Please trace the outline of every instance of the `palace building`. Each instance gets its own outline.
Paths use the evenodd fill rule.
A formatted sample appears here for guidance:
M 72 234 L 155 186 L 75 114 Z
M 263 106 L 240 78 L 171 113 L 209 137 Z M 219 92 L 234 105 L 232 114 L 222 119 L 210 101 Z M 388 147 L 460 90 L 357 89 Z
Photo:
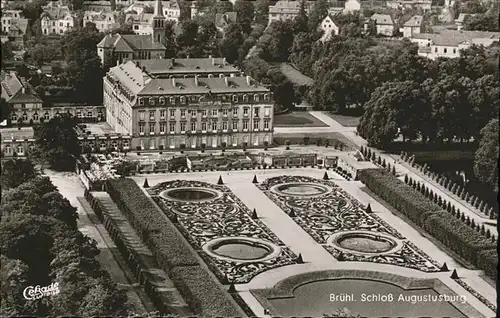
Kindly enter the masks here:
M 270 91 L 248 76 L 201 77 L 197 75 L 185 78 L 174 77 L 168 78 L 159 78 L 149 74 L 134 62 L 128 62 L 111 68 L 104 80 L 104 105 L 106 109 L 106 121 L 118 133 L 131 135 L 131 149 L 138 150 L 199 148 L 229 148 L 262 147 L 271 144 L 273 139 L 273 97 Z M 162 60 L 169 64 L 170 60 Z

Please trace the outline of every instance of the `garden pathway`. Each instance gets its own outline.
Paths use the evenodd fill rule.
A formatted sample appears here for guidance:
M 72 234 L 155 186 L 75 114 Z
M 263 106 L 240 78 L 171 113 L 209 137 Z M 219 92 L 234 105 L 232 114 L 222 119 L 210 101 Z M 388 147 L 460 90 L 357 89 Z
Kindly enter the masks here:
M 63 173 L 45 170 L 45 173 L 59 190 L 62 195 L 69 200 L 72 205 L 77 208 L 78 216 L 78 229 L 84 234 L 97 241 L 97 246 L 100 250 L 100 254 L 96 258 L 104 269 L 110 274 L 112 279 L 117 283 L 119 287 L 125 290 L 129 300 L 133 307 L 136 313 L 140 314 L 155 310 L 149 299 L 140 296 L 136 289 L 140 288 L 134 280 L 130 280 L 131 275 L 127 273 L 126 263 L 117 252 L 117 248 L 113 241 L 90 207 L 84 207 L 78 199 L 84 195 L 84 189 L 77 175 L 73 173 Z
M 306 264 L 292 265 L 267 271 L 257 276 L 249 283 L 235 286 L 257 315 L 261 316 L 264 310 L 260 304 L 248 291 L 249 289 L 270 287 L 283 278 L 300 272 L 323 269 L 352 268 L 358 267 L 407 276 L 420 277 L 426 276 L 439 278 L 459 295 L 465 295 L 468 302 L 487 317 L 493 316 L 493 312 L 464 289 L 449 278 L 450 272 L 440 273 L 426 273 L 402 267 L 361 262 L 338 262 L 316 242 L 299 226 L 291 219 L 274 203 L 252 183 L 252 179 L 255 174 L 260 182 L 271 177 L 286 175 L 298 175 L 322 178 L 324 170 L 309 168 L 296 169 L 260 170 L 220 172 L 202 172 L 159 174 L 153 174 L 134 177 L 140 186 L 146 176 L 150 185 L 154 185 L 161 182 L 179 179 L 186 180 L 195 180 L 216 183 L 220 174 L 225 184 L 239 197 L 241 201 L 251 209 L 255 208 L 262 222 L 270 229 L 288 246 L 297 254 L 301 253 Z M 409 240 L 439 263 L 446 262 L 451 269 L 456 269 L 462 278 L 491 302 L 495 303 L 496 292 L 494 288 L 479 277 L 481 271 L 468 270 L 457 263 L 442 250 L 362 190 L 363 184 L 357 181 L 346 181 L 330 170 L 329 175 L 340 186 L 364 205 L 370 203 L 375 213 Z

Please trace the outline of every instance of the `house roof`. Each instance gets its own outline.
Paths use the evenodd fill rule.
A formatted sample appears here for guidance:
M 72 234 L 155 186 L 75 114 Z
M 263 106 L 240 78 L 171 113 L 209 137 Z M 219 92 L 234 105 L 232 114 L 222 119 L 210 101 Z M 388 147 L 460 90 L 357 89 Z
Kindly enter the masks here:
M 20 33 L 20 34 L 24 35 L 27 34 L 28 24 L 28 19 L 20 18 L 21 19 L 13 20 L 11 25 L 9 29 L 9 33 L 10 33 L 15 30 L 19 31 Z
M 40 17 L 43 18 L 43 17 L 47 17 L 52 20 L 64 19 L 68 16 L 72 16 L 71 12 L 67 6 L 55 6 L 51 5 L 43 8 L 44 11 L 42 13 Z
M 9 73 L 11 74 L 6 74 L 4 78 L 1 83 L 2 88 L 1 97 L 5 99 L 9 103 L 39 103 L 43 102 L 39 99 L 31 85 L 24 79 L 18 76 L 14 73 Z
M 370 18 L 370 20 L 374 20 L 375 21 L 377 25 L 394 25 L 393 21 L 390 15 L 386 14 L 373 14 Z
M 471 16 L 475 16 L 475 14 L 461 13 L 460 13 L 458 17 L 455 21 L 456 22 L 460 23 L 464 23 L 466 18 L 466 17 Z
M 227 12 L 223 14 L 216 14 L 215 21 L 215 26 L 219 28 L 223 28 L 227 26 L 231 23 L 235 23 L 237 20 L 237 13 L 235 12 Z
M 301 5 L 301 1 L 296 1 L 290 0 L 292 1 L 284 0 L 279 0 L 274 6 L 270 6 L 269 9 L 269 13 L 285 13 L 285 14 L 289 13 L 293 14 L 294 13 L 298 13 L 300 9 Z M 314 3 L 314 1 L 305 1 L 305 9 L 308 10 L 311 8 Z
M 179 59 L 158 59 L 136 60 L 132 61 L 139 67 L 142 68 L 144 67 L 147 72 L 153 75 L 158 74 L 180 74 L 178 73 L 187 74 L 220 73 L 237 73 L 241 72 L 237 68 L 225 62 L 223 58 L 193 58 Z
M 412 17 L 403 25 L 406 27 L 419 27 L 422 25 L 423 21 L 423 17 L 424 16 L 416 15 Z
M 108 74 L 112 76 L 128 89 L 135 95 L 176 95 L 197 94 L 218 93 L 255 92 L 269 92 L 269 90 L 249 77 L 226 77 L 222 78 L 218 77 L 210 78 L 175 78 L 171 79 L 159 78 L 152 78 L 133 62 L 131 61 L 111 68 Z
M 152 19 L 153 15 L 152 13 L 142 13 L 140 14 L 127 14 L 126 17 L 126 21 L 132 22 L 145 23 L 150 23 L 151 19 Z
M 411 37 L 418 39 L 427 39 L 433 42 L 434 45 L 445 46 L 456 46 L 467 41 L 471 43 L 486 45 L 490 45 L 492 40 L 496 41 L 500 41 L 500 32 L 472 31 L 466 31 L 448 30 L 444 30 L 440 33 L 425 33 L 415 34 Z
M 85 11 L 84 18 L 85 20 L 90 21 L 102 21 L 107 20 L 110 16 L 114 22 L 115 17 L 113 13 L 109 12 L 95 11 Z
M 152 35 L 139 35 L 135 34 L 131 35 L 129 34 L 125 35 L 117 34 L 114 35 L 108 34 L 98 43 L 97 47 L 102 48 L 114 48 L 118 52 L 134 52 L 140 50 L 162 50 L 166 49 L 164 45 L 160 43 L 153 41 Z

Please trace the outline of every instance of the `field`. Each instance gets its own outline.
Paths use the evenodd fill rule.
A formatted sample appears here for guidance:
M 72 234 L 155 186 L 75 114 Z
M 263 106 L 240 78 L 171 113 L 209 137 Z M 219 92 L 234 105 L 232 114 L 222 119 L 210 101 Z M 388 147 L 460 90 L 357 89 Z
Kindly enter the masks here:
M 360 117 L 354 116 L 349 116 L 334 114 L 330 114 L 332 113 L 325 112 L 325 114 L 326 114 L 335 120 L 343 126 L 346 127 L 357 127 L 359 123 L 360 119 Z
M 274 126 L 279 127 L 327 127 L 328 125 L 324 123 L 315 117 L 311 115 L 307 112 L 292 112 L 287 114 L 279 115 L 274 116 Z
M 286 76 L 288 80 L 290 80 L 293 84 L 301 86 L 308 86 L 312 85 L 313 81 L 311 78 L 303 74 L 299 71 L 294 68 L 290 65 L 286 63 L 281 63 L 280 68 L 281 72 Z

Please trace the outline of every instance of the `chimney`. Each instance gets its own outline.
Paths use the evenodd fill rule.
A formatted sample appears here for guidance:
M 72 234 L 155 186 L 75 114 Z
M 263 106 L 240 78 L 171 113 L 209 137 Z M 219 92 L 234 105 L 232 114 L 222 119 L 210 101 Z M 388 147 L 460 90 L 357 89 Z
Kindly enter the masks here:
M 197 88 L 198 84 L 198 75 L 195 75 L 194 80 L 195 85 Z
M 119 58 L 118 60 L 117 58 L 116 65 L 117 66 L 121 65 L 120 64 Z
M 224 81 L 227 88 L 228 86 L 229 88 L 228 77 L 224 77 Z
M 175 87 L 176 87 L 176 84 L 175 77 L 172 77 L 172 86 Z
M 251 84 L 251 80 L 250 76 L 246 76 L 246 82 L 249 87 Z

